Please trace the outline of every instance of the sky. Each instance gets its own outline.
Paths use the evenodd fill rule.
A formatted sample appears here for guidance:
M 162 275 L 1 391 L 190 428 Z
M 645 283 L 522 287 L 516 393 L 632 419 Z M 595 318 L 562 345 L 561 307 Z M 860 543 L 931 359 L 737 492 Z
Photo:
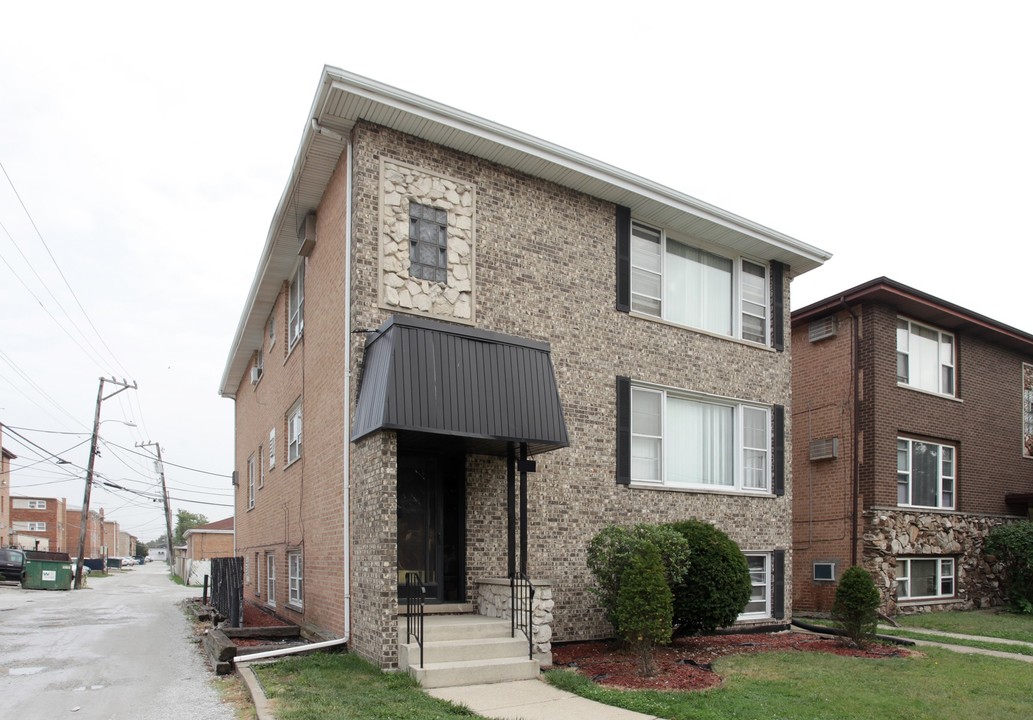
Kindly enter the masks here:
M 792 281 L 794 309 L 883 275 L 1027 332 L 1033 332 L 1029 308 L 1031 240 L 1026 214 L 1033 192 L 1032 5 L 1020 2 L 656 2 L 418 3 L 218 3 L 58 2 L 5 6 L 0 57 L 0 407 L 4 446 L 19 456 L 12 464 L 12 493 L 64 498 L 81 508 L 91 426 L 101 376 L 137 385 L 104 401 L 92 505 L 145 542 L 165 532 L 151 445 L 160 442 L 173 507 L 219 519 L 232 515 L 233 402 L 218 395 L 219 382 L 277 202 L 288 178 L 324 64 L 338 67 L 489 119 L 645 177 L 832 253 L 829 263 Z

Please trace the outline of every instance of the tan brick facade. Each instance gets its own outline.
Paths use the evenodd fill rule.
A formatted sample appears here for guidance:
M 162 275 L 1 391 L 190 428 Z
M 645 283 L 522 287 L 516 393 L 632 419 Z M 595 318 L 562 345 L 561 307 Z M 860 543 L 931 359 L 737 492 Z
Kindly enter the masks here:
M 538 455 L 528 491 L 528 574 L 551 583 L 554 641 L 608 636 L 611 632 L 589 589 L 592 580 L 585 563 L 587 541 L 607 524 L 700 518 L 723 528 L 745 551 L 784 552 L 787 569 L 792 557 L 790 516 L 793 480 L 786 461 L 784 494 L 686 491 L 619 485 L 616 481 L 617 377 L 708 396 L 790 408 L 790 353 L 693 330 L 615 309 L 617 204 L 379 125 L 359 120 L 347 136 L 351 150 L 341 154 L 316 209 L 316 244 L 306 264 L 304 337 L 287 351 L 287 288 L 293 269 L 286 272 L 272 311 L 278 330 L 273 348 L 266 333 L 262 379 L 252 386 L 250 368 L 224 388 L 236 400 L 236 552 L 245 558 L 249 598 L 268 603 L 266 556 L 276 558 L 276 612 L 330 637 L 348 636 L 350 648 L 384 668 L 397 664 L 398 560 L 397 499 L 399 443 L 394 432 L 380 431 L 345 446 L 345 409 L 354 416 L 363 370 L 365 337 L 396 313 L 409 312 L 549 344 L 570 443 L 569 447 Z M 478 579 L 506 576 L 506 459 L 472 454 L 465 456 L 465 598 L 474 602 Z M 449 216 L 447 281 L 436 289 L 407 277 L 406 235 L 409 200 L 445 208 Z M 295 610 L 284 605 L 288 578 L 287 552 L 304 552 L 304 606 Z M 287 467 L 287 412 L 300 397 L 304 411 L 302 458 Z M 248 457 L 263 455 L 264 483 L 256 482 L 254 508 L 248 508 Z M 275 469 L 267 468 L 269 429 L 277 436 Z M 791 616 L 792 581 L 785 576 L 785 623 Z M 792 418 L 787 409 L 785 453 L 789 458 Z M 343 548 L 349 549 L 350 585 L 345 584 Z M 789 307 L 789 275 L 780 301 Z M 346 337 L 344 321 L 349 311 L 352 333 Z M 344 517 L 346 457 L 348 512 Z M 351 366 L 345 369 L 345 347 L 350 349 Z M 345 298 L 346 267 L 352 294 Z M 345 607 L 350 607 L 350 626 L 345 628 Z M 351 257 L 343 254 L 350 233 Z

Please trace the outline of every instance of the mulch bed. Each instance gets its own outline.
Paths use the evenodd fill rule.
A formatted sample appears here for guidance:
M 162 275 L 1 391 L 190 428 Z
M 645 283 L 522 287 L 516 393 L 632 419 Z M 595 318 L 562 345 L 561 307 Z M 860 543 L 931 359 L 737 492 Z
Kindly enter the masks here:
M 278 618 L 270 613 L 251 603 L 245 601 L 244 610 L 243 627 L 274 627 L 287 626 L 291 624 Z
M 721 685 L 722 679 L 711 667 L 717 658 L 744 653 L 780 651 L 824 652 L 838 655 L 868 658 L 907 657 L 911 652 L 898 646 L 875 644 L 865 651 L 845 646 L 841 641 L 820 636 L 793 632 L 700 636 L 676 639 L 670 646 L 656 648 L 653 654 L 659 675 L 650 679 L 639 675 L 639 656 L 618 642 L 587 642 L 553 646 L 554 666 L 570 668 L 602 685 L 626 689 L 687 690 L 703 690 Z

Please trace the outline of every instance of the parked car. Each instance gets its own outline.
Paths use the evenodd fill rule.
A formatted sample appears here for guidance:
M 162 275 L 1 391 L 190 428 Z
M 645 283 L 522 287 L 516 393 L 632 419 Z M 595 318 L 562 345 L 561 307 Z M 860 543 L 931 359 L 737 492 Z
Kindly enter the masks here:
M 25 570 L 25 556 L 22 550 L 14 548 L 4 548 L 0 550 L 0 579 L 19 582 L 24 578 Z
M 128 556 L 122 558 L 122 567 L 133 566 L 137 564 L 135 558 Z
M 82 570 L 82 576 L 89 576 L 91 572 L 90 567 L 84 563 Z M 69 559 L 72 566 L 73 576 L 75 571 L 77 562 L 77 558 L 73 557 Z

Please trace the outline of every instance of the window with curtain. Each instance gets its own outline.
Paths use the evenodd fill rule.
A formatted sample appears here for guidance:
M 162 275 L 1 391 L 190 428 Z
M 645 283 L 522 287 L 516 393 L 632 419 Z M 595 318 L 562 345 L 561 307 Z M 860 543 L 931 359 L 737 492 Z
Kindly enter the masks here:
M 672 390 L 635 386 L 631 390 L 631 481 L 676 487 L 722 489 L 750 492 L 769 492 L 771 487 L 771 408 L 680 393 Z
M 897 438 L 898 505 L 950 509 L 954 507 L 956 473 L 955 450 L 952 446 L 925 442 L 906 438 Z
M 919 599 L 942 597 L 952 597 L 955 593 L 955 567 L 954 558 L 897 558 L 897 566 L 896 581 L 898 600 Z
M 897 319 L 897 383 L 934 393 L 952 396 L 955 394 L 955 378 L 954 335 L 902 318 Z

